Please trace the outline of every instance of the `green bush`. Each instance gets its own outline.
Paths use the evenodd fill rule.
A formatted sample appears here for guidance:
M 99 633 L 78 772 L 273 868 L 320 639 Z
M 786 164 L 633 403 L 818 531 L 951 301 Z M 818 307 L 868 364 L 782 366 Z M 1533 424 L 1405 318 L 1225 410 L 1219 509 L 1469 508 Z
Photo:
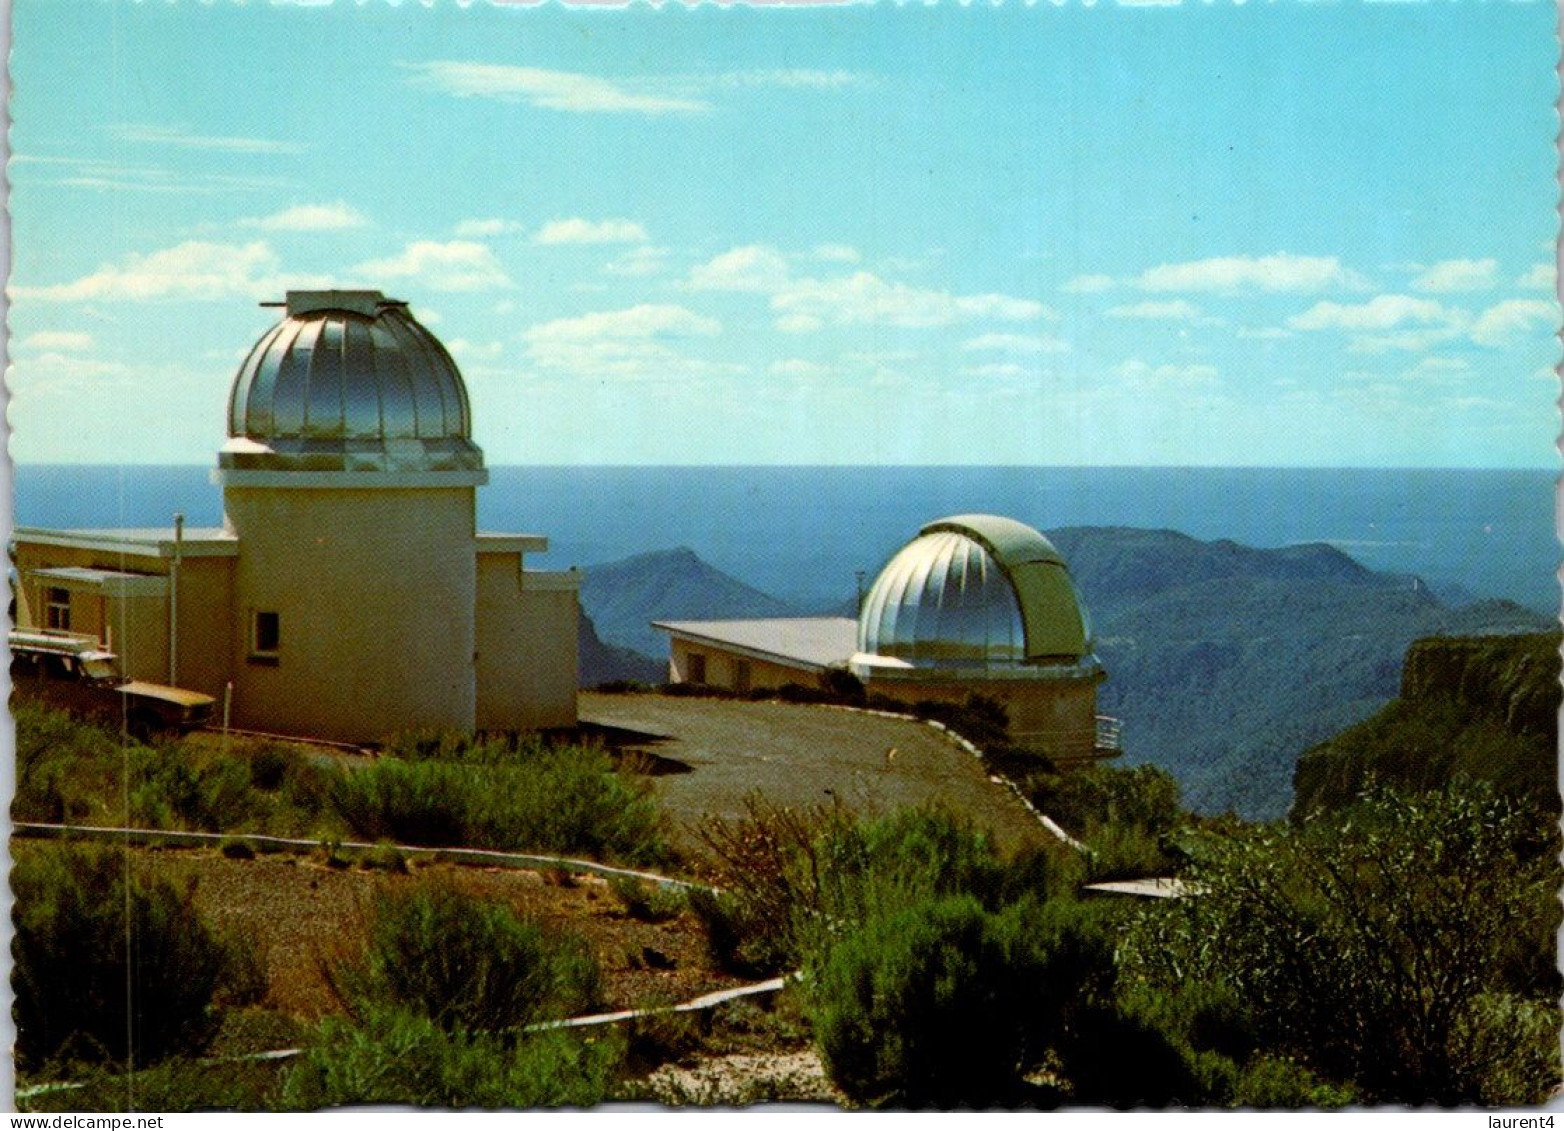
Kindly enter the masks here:
M 215 935 L 193 908 L 191 891 L 179 892 L 166 883 L 127 877 L 127 858 L 108 851 L 46 847 L 31 850 L 19 858 L 12 874 L 16 934 L 13 944 L 17 1057 L 22 1068 L 34 1069 L 50 1061 L 124 1062 L 132 1048 L 138 1064 L 151 1064 L 173 1055 L 200 1051 L 216 1030 L 220 1005 L 255 998 L 261 988 L 253 959 Z
M 123 775 L 128 771 L 134 781 L 156 760 L 151 750 L 100 725 L 24 699 L 13 699 L 11 706 L 15 727 L 17 784 L 10 811 L 14 820 L 51 823 L 68 822 L 124 823 L 125 812 L 119 805 Z
M 386 757 L 369 766 L 336 776 L 331 784 L 330 803 L 354 832 L 365 839 L 383 839 L 426 846 L 464 846 L 517 851 L 572 853 L 650 864 L 666 857 L 659 813 L 650 795 L 636 783 L 614 772 L 609 758 L 600 748 L 470 741 L 464 746 L 435 736 L 422 749 L 402 747 L 414 760 Z
M 1025 1095 L 1024 1076 L 1076 1028 L 1069 1023 L 1111 982 L 1111 949 L 1079 920 L 1029 901 L 995 915 L 969 895 L 926 900 L 874 919 L 836 940 L 807 983 L 810 1016 L 818 1049 L 831 1080 L 856 1102 L 881 1106 L 942 1107 L 1014 1104 Z
M 676 918 L 684 909 L 687 903 L 684 889 L 656 884 L 629 877 L 616 877 L 610 882 L 610 887 L 628 914 L 639 921 L 654 923 L 664 922 Z
M 1190 980 L 1226 983 L 1244 1001 L 1267 1053 L 1296 1060 L 1327 1082 L 1346 1083 L 1368 1103 L 1539 1103 L 1558 1082 L 1556 980 L 1549 944 L 1558 922 L 1556 866 L 1546 848 L 1551 840 L 1526 811 L 1479 786 L 1423 795 L 1370 794 L 1354 809 L 1294 826 L 1261 827 L 1197 843 L 1190 877 L 1200 894 L 1149 909 L 1125 948 L 1138 975 L 1163 994 Z M 1554 1036 L 1542 1040 L 1521 1018 L 1548 1015 Z
M 251 859 L 256 855 L 253 849 L 247 841 L 237 838 L 225 838 L 221 844 L 220 849 L 221 854 L 227 859 L 246 860 Z
M 255 788 L 270 791 L 281 788 L 293 763 L 298 760 L 298 756 L 290 756 L 290 753 L 276 747 L 266 746 L 250 755 L 249 764 L 251 783 Z
M 379 1008 L 368 1011 L 358 1024 L 334 1017 L 325 1020 L 283 1083 L 280 1106 L 296 1110 L 367 1104 L 396 1104 L 442 1108 L 526 1108 L 594 1105 L 603 1100 L 621 1054 L 617 1035 L 598 1033 L 582 1036 L 561 1032 L 532 1035 L 516 1039 L 444 1028 L 430 1019 L 401 1011 Z
M 34 1112 L 119 1112 L 273 1111 L 283 1070 L 277 1062 L 205 1061 L 177 1058 L 131 1073 L 95 1068 L 84 1070 L 72 1081 L 81 1087 L 43 1092 L 17 1099 L 17 1110 Z
M 1029 893 L 1040 898 L 1068 889 L 1074 877 L 1045 853 L 1028 854 L 1008 864 L 999 858 L 987 836 L 962 819 L 936 807 L 904 809 L 863 822 L 841 807 L 817 807 L 805 810 L 778 808 L 753 795 L 741 820 L 707 820 L 697 832 L 707 850 L 706 867 L 718 893 L 691 892 L 689 906 L 704 925 L 714 961 L 741 976 L 765 976 L 794 968 L 829 946 L 832 937 L 873 917 L 937 895 L 970 894 L 991 910 Z
M 384 1006 L 427 1017 L 447 1031 L 496 1032 L 514 1031 L 536 1021 L 571 1016 L 596 1006 L 600 998 L 600 974 L 594 957 L 578 937 L 547 935 L 539 926 L 519 920 L 506 906 L 468 896 L 444 886 L 427 883 L 412 891 L 379 895 L 374 903 L 369 942 L 361 965 L 343 971 L 340 980 L 351 998 L 367 1008 Z

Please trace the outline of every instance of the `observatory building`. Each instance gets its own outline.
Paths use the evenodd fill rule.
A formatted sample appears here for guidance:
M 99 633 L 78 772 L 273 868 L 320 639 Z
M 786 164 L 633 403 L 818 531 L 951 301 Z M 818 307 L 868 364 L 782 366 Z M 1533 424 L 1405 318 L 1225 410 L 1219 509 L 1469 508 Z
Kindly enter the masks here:
M 169 529 L 58 530 L 18 527 L 14 535 L 18 629 L 80 638 L 118 656 L 123 675 L 230 697 L 233 725 L 244 729 L 367 743 L 410 729 L 510 730 L 572 725 L 576 722 L 578 573 L 526 570 L 524 555 L 547 550 L 545 537 L 477 531 L 474 492 L 488 480 L 481 451 L 472 441 L 468 391 L 449 353 L 399 302 L 374 291 L 291 291 L 281 319 L 254 345 L 234 379 L 228 403 L 227 434 L 212 479 L 222 488 L 225 520 L 222 528 L 187 529 L 179 517 Z
M 859 618 L 800 618 L 715 622 L 659 622 L 656 626 L 670 634 L 670 680 L 719 686 L 742 694 L 792 683 L 824 687 L 832 671 L 852 671 L 870 693 L 910 704 L 930 700 L 961 704 L 976 693 L 1004 704 L 1014 742 L 1064 765 L 1119 754 L 1118 723 L 1096 714 L 1096 688 L 1106 675 L 1095 653 L 1089 618 L 1060 553 L 1041 533 L 1017 521 L 990 515 L 962 515 L 932 522 L 891 558 L 862 599 Z

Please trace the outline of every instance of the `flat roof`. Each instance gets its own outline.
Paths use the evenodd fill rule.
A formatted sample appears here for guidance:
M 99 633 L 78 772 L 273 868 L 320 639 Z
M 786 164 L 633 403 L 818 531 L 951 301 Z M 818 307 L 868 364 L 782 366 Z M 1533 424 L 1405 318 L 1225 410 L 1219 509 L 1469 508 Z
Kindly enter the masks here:
M 546 536 L 534 534 L 508 533 L 488 531 L 478 531 L 476 535 L 478 553 L 518 553 L 543 553 L 548 551 L 548 540 Z
M 167 592 L 168 575 L 127 572 L 115 570 L 68 566 L 41 568 L 27 571 L 28 576 L 56 583 L 68 588 L 77 587 L 112 595 L 139 596 L 161 596 Z
M 816 617 L 812 618 L 780 618 L 724 621 L 652 621 L 652 627 L 668 632 L 672 636 L 725 649 L 767 661 L 816 671 L 835 666 L 845 666 L 857 649 L 857 620 L 841 617 Z
M 166 558 L 173 556 L 176 539 L 174 527 L 65 529 L 18 526 L 12 532 L 15 543 L 28 543 Z M 238 537 L 221 527 L 185 527 L 179 540 L 181 556 L 237 556 L 239 542 Z

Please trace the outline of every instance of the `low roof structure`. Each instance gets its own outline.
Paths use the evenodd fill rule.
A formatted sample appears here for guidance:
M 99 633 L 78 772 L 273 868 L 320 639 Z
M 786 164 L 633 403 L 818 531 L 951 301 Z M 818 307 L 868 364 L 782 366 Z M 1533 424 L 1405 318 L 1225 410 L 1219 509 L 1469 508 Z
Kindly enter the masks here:
M 717 646 L 741 656 L 815 672 L 846 665 L 855 650 L 857 622 L 845 617 L 817 617 L 719 621 L 681 621 L 653 622 L 653 626 L 681 638 Z

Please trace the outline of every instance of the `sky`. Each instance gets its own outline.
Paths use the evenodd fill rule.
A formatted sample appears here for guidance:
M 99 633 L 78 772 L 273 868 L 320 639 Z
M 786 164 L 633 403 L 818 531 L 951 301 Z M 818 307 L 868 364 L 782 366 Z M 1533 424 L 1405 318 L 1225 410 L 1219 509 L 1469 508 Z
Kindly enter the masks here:
M 405 300 L 452 352 L 469 383 L 477 441 L 491 464 L 906 464 L 1555 467 L 1556 397 L 1554 7 L 1546 2 L 1233 2 L 654 8 L 135 3 L 15 0 L 11 70 L 10 454 L 20 463 L 213 463 L 232 375 L 288 288 L 370 287 Z

